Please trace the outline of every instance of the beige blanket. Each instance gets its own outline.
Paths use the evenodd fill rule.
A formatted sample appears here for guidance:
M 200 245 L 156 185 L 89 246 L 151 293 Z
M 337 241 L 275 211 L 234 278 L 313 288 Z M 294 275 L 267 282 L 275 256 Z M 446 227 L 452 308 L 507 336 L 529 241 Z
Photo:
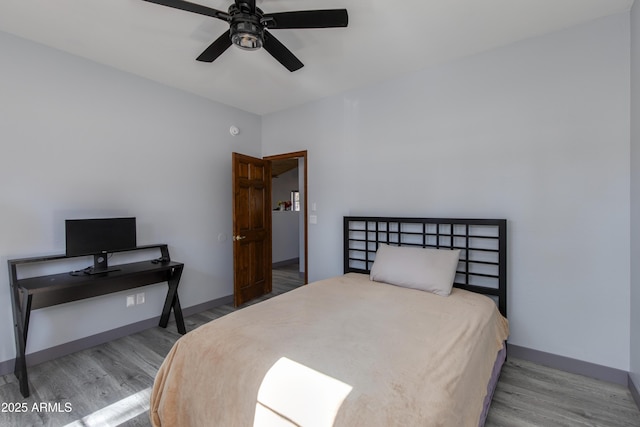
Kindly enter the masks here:
M 495 358 L 508 334 L 508 324 L 488 297 L 456 289 L 447 297 L 370 281 L 366 275 L 351 274 L 317 282 L 219 318 L 191 332 L 177 341 L 158 372 L 151 397 L 150 417 L 154 426 L 360 426 L 477 426 Z

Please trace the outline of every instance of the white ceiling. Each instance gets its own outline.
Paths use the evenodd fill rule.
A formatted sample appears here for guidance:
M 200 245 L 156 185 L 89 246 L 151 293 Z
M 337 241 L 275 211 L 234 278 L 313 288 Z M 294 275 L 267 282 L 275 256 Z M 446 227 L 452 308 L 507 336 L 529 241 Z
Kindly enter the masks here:
M 612 14 L 630 10 L 633 0 L 320 0 L 257 0 L 257 4 L 265 13 L 297 10 L 347 8 L 350 25 L 346 28 L 321 29 L 272 30 L 272 34 L 288 47 L 306 66 L 291 74 L 264 50 L 249 52 L 232 47 L 211 64 L 194 60 L 207 46 L 229 27 L 224 21 L 137 0 L 0 0 L 0 30 L 177 88 L 257 114 L 270 113 L 440 63 Z M 226 11 L 232 0 L 193 0 L 193 2 Z

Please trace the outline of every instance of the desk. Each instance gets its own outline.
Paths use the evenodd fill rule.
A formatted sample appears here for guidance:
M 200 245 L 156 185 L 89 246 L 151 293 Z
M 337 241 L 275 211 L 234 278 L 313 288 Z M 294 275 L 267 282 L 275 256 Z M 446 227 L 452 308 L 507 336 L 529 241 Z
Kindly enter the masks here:
M 53 261 L 67 258 L 64 254 L 45 257 L 18 259 L 8 261 L 14 320 L 14 332 L 16 344 L 16 361 L 14 373 L 19 380 L 21 393 L 25 398 L 30 395 L 25 355 L 31 310 L 47 307 L 162 282 L 168 282 L 168 289 L 159 324 L 162 328 L 167 326 L 172 307 L 179 333 L 185 334 L 186 330 L 177 291 L 184 264 L 169 260 L 167 245 L 151 245 L 137 248 L 138 249 L 148 249 L 159 248 L 167 262 L 152 263 L 151 260 L 126 264 L 114 265 L 119 270 L 93 275 L 73 275 L 65 273 L 36 277 L 18 279 L 17 270 L 19 265 L 29 263 Z

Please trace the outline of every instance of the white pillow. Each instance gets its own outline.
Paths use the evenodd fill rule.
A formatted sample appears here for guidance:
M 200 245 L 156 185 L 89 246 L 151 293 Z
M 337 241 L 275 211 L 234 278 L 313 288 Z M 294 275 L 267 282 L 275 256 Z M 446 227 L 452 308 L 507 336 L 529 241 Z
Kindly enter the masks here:
M 426 291 L 439 295 L 448 296 L 451 292 L 459 259 L 460 250 L 389 246 L 385 244 L 380 244 L 370 273 L 370 280 L 382 282 L 404 287 Z

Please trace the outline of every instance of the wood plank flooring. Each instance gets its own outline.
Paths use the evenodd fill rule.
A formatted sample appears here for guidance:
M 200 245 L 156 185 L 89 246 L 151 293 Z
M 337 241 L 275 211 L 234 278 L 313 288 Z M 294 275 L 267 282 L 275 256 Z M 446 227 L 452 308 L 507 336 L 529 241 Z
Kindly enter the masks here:
M 173 321 L 167 329 L 154 328 L 29 368 L 32 395 L 26 400 L 21 397 L 15 375 L 0 376 L 0 427 L 46 426 L 56 427 L 63 426 L 83 427 L 98 426 L 149 426 L 148 405 L 150 390 L 156 372 L 172 345 L 180 337 Z M 640 413 L 626 387 L 621 386 L 566 373 L 521 360 L 510 358 L 504 366 L 487 420 L 486 427 L 564 426 L 568 427 L 601 426 L 640 426 Z M 274 270 L 273 293 L 247 304 L 252 304 L 298 287 L 302 282 L 295 266 Z M 229 304 L 185 318 L 188 331 L 237 309 Z

